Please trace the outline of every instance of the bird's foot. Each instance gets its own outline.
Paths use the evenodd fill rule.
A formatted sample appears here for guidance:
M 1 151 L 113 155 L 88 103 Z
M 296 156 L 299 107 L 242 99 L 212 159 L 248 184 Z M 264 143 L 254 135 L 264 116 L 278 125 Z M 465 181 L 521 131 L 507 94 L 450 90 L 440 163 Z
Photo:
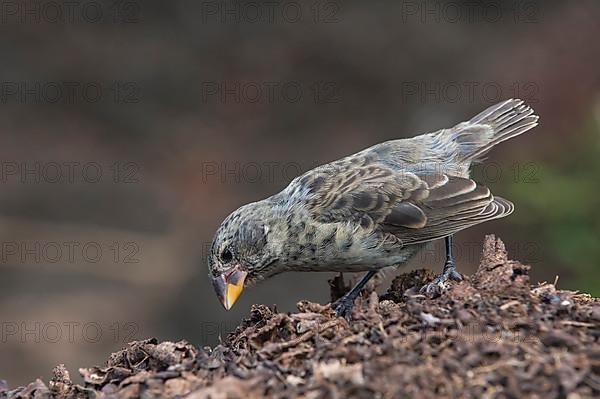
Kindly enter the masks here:
M 442 273 L 436 276 L 430 283 L 426 284 L 420 289 L 420 293 L 426 295 L 430 297 L 435 297 L 440 296 L 442 292 L 446 289 L 446 284 L 448 280 L 461 281 L 463 280 L 463 276 L 457 271 L 454 262 L 445 265 Z
M 332 304 L 332 308 L 335 312 L 337 317 L 342 317 L 348 321 L 350 321 L 351 317 L 351 312 L 353 308 L 354 304 L 354 298 L 346 297 L 348 296 L 344 296 Z

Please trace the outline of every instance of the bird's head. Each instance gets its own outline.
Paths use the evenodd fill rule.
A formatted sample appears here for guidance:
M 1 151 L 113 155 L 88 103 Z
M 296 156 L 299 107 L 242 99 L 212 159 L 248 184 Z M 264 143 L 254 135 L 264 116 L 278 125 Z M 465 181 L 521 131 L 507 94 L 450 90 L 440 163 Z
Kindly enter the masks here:
M 244 287 L 269 276 L 277 273 L 274 265 L 277 259 L 276 254 L 276 240 L 270 226 L 273 221 L 271 216 L 271 206 L 263 201 L 243 206 L 232 213 L 224 220 L 218 229 L 213 240 L 208 257 L 208 263 L 209 275 L 218 298 L 226 309 L 230 309 L 239 297 Z

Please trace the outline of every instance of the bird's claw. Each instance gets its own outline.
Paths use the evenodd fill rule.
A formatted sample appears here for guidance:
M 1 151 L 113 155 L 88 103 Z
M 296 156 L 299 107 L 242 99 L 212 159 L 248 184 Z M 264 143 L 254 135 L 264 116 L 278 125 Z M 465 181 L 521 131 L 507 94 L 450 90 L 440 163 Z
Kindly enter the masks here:
M 348 321 L 350 321 L 351 317 L 351 312 L 354 305 L 353 300 L 349 300 L 346 296 L 339 299 L 339 300 L 332 304 L 332 308 L 335 312 L 337 317 L 342 317 Z
M 430 283 L 426 284 L 420 289 L 420 293 L 425 295 L 429 297 L 435 297 L 440 296 L 442 292 L 446 289 L 446 283 L 448 280 L 461 281 L 463 280 L 463 276 L 457 271 L 454 265 L 446 265 L 444 268 L 444 272 L 436 276 Z

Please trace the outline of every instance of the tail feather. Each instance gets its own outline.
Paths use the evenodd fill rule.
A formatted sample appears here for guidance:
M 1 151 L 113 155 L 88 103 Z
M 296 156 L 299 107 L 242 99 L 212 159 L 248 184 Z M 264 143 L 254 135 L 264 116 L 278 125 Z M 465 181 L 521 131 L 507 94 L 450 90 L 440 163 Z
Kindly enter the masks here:
M 453 136 L 459 147 L 461 161 L 474 161 L 486 154 L 491 148 L 500 143 L 525 132 L 538 125 L 539 116 L 535 115 L 532 108 L 519 99 L 510 99 L 488 108 L 468 121 L 459 124 L 450 130 L 450 134 Z

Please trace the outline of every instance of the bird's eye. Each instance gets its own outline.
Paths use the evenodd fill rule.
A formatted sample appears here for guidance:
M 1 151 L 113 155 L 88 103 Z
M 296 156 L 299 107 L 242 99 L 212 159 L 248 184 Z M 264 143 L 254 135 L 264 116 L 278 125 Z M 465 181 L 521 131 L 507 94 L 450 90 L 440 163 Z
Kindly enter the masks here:
M 230 262 L 233 258 L 233 256 L 231 252 L 228 248 L 225 248 L 221 253 L 221 260 L 226 263 Z

